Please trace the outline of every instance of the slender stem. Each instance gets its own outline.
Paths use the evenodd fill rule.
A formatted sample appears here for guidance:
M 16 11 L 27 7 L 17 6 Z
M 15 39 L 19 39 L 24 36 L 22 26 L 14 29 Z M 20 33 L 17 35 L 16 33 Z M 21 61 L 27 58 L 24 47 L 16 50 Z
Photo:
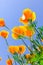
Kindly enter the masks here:
M 40 38 L 41 40 L 41 36 L 38 30 L 35 28 L 35 29 L 40 36 Z
M 33 48 L 37 51 L 39 50 L 37 49 L 35 44 L 33 44 Z
M 22 55 L 20 54 L 18 55 L 20 62 L 21 60 L 22 64 L 19 62 L 20 65 L 23 65 L 24 61 Z
M 36 31 L 39 35 L 39 39 L 41 42 L 41 37 L 42 39 L 40 32 L 36 29 L 37 28 L 33 26 Z M 30 21 L 31 25 L 33 25 L 32 20 Z M 42 42 L 41 43 L 42 45 Z
M 21 39 L 28 49 L 28 51 L 29 49 L 32 54 L 33 52 L 30 48 L 29 46 L 28 48 L 28 46 L 23 39 Z
M 35 29 L 40 36 L 39 37 L 40 42 L 43 46 L 41 39 L 42 38 L 41 35 L 36 28 Z
M 33 45 L 31 41 L 30 42 L 31 49 L 33 49 Z M 31 40 L 33 38 L 31 37 L 28 39 Z
M 7 39 L 5 39 L 7 47 L 8 45 L 9 47 L 8 41 L 7 43 Z
M 7 29 L 11 31 L 9 27 L 5 26 Z
M 40 40 L 41 38 L 40 32 L 36 29 L 37 28 L 33 26 L 38 34 L 40 35 Z M 30 21 L 31 25 L 33 25 L 32 20 Z
M 37 46 L 40 47 L 40 44 L 38 44 L 34 41 L 36 40 L 29 40 Z

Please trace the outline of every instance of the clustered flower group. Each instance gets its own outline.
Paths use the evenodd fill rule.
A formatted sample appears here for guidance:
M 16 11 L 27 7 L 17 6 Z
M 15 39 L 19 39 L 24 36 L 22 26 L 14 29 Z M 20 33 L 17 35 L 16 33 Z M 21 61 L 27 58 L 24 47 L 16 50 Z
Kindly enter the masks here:
M 22 25 L 22 26 L 16 26 L 12 28 L 12 30 L 9 29 L 6 25 L 4 19 L 0 18 L 0 27 L 5 27 L 11 31 L 11 35 L 14 40 L 21 39 L 24 44 L 23 45 L 19 45 L 18 46 L 16 45 L 16 46 L 15 45 L 11 45 L 9 46 L 8 42 L 7 42 L 7 39 L 10 33 L 7 30 L 2 30 L 0 31 L 0 36 L 3 37 L 5 39 L 8 46 L 8 52 L 10 52 L 13 57 L 13 60 L 10 57 L 8 57 L 8 60 L 6 60 L 6 63 L 7 65 L 13 65 L 13 63 L 15 63 L 15 65 L 16 65 L 16 62 L 18 62 L 20 65 L 28 65 L 28 64 L 32 64 L 32 65 L 43 65 L 43 60 L 42 60 L 43 59 L 43 46 L 40 43 L 43 42 L 43 36 L 42 35 L 43 35 L 43 29 L 42 28 L 40 28 L 38 30 L 36 29 L 36 23 L 35 22 L 36 21 L 36 13 L 31 10 L 31 9 L 28 8 L 23 10 L 22 16 L 20 18 L 19 21 L 25 25 Z M 29 46 L 25 43 L 24 39 L 28 38 L 32 44 L 32 50 L 30 46 Z M 28 48 L 28 51 L 30 51 L 30 54 L 29 53 L 28 54 L 25 54 L 26 48 Z M 36 39 L 35 40 L 33 38 L 35 33 L 36 33 Z M 41 31 L 40 30 L 41 30 Z M 36 32 L 37 32 L 37 33 Z M 40 41 L 40 42 L 39 42 Z M 40 58 L 39 58 L 40 57 Z M 14 60 L 14 61 L 13 61 Z
M 24 45 L 19 45 L 21 46 L 9 46 L 9 49 L 10 53 L 15 54 L 13 53 L 23 54 L 25 52 L 26 48 Z

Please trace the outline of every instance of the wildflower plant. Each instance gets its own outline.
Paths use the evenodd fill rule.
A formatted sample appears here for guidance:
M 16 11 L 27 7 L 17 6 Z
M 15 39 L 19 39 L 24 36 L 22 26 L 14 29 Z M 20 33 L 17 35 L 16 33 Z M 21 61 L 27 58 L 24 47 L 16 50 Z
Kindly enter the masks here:
M 22 24 L 23 22 L 23 25 L 21 26 L 16 26 L 14 27 L 10 30 L 5 24 L 4 19 L 0 19 L 0 27 L 1 27 L 5 26 L 7 29 L 11 31 L 11 36 L 14 40 L 21 39 L 21 41 L 24 43 L 21 45 L 16 46 L 18 45 L 15 46 L 9 46 L 8 42 L 7 41 L 7 37 L 8 39 L 9 32 L 5 30 L 0 31 L 0 36 L 2 36 L 5 40 L 7 44 L 8 48 L 8 52 L 11 53 L 12 57 L 14 61 L 12 62 L 11 58 L 8 56 L 8 60 L 6 60 L 6 64 L 9 65 L 15 65 L 12 63 L 16 63 L 14 64 L 17 65 L 18 62 L 19 64 L 20 65 L 29 65 L 27 64 L 36 65 L 43 65 L 43 43 L 42 45 L 43 39 L 43 26 L 37 28 L 36 21 L 36 13 L 31 10 L 32 9 L 26 8 L 28 9 L 24 9 L 22 15 L 19 20 Z M 24 39 L 26 39 L 30 40 L 30 42 L 31 46 L 27 45 L 27 44 Z M 27 54 L 23 52 L 27 51 L 26 50 L 27 47 L 28 51 L 29 51 L 31 52 Z M 34 39 L 34 35 L 36 35 L 35 37 Z

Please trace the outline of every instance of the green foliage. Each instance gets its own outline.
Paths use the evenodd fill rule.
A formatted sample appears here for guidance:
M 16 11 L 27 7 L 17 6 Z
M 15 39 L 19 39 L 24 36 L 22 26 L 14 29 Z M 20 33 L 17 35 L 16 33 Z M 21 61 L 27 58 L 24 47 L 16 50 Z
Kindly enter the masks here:
M 43 32 L 43 25 L 42 27 L 38 27 L 38 30 L 41 32 Z
M 20 57 L 16 52 L 13 56 L 14 60 L 19 63 L 20 63 L 20 65 L 22 64 L 22 61 Z
M 26 37 L 23 35 L 19 35 L 18 38 L 19 40 L 20 38 L 25 45 L 27 49 L 28 47 L 28 51 L 30 51 L 31 58 L 26 59 L 24 56 L 25 55 L 20 55 L 17 53 L 16 52 L 13 56 L 14 61 L 18 62 L 20 65 L 28 65 L 30 61 L 30 64 L 33 65 L 43 65 L 43 51 L 41 47 L 42 46 L 41 42 L 42 43 L 41 39 L 43 39 L 43 26 L 41 27 L 36 28 L 36 24 L 38 24 L 36 22 L 32 22 L 31 18 L 29 21 L 29 23 L 30 24 L 26 25 L 28 30 L 34 31 L 33 30 L 36 32 L 36 36 L 34 40 L 34 37 L 29 36 L 31 37 L 29 38 L 30 37 Z M 32 50 L 31 47 L 28 46 L 23 39 L 24 38 L 25 39 L 29 39 L 31 43 L 30 44 L 32 43 Z M 33 53 L 33 57 L 32 55 Z

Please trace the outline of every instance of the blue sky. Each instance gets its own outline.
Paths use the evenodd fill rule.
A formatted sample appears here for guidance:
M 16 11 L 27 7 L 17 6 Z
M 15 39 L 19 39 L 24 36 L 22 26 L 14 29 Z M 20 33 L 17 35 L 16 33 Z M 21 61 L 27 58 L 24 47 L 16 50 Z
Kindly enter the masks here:
M 0 0 L 0 18 L 4 18 L 6 24 L 10 29 L 14 27 L 15 26 L 21 25 L 21 22 L 20 24 L 19 19 L 22 14 L 23 9 L 28 8 L 29 8 L 34 11 L 36 12 L 38 22 L 37 26 L 42 26 L 43 24 L 43 0 Z M 0 56 L 2 57 L 2 61 L 0 61 L 0 65 L 6 65 L 6 62 L 5 62 L 8 57 L 6 56 L 10 53 L 7 52 L 7 47 L 5 41 L 1 36 L 0 38 Z M 10 34 L 8 40 L 7 38 L 9 45 L 19 45 L 23 43 L 23 42 L 20 41 L 22 40 L 14 40 L 10 37 L 12 36 Z M 27 42 L 28 46 L 30 42 L 26 40 L 24 41 Z M 7 29 L 5 28 L 0 28 L 0 30 Z

